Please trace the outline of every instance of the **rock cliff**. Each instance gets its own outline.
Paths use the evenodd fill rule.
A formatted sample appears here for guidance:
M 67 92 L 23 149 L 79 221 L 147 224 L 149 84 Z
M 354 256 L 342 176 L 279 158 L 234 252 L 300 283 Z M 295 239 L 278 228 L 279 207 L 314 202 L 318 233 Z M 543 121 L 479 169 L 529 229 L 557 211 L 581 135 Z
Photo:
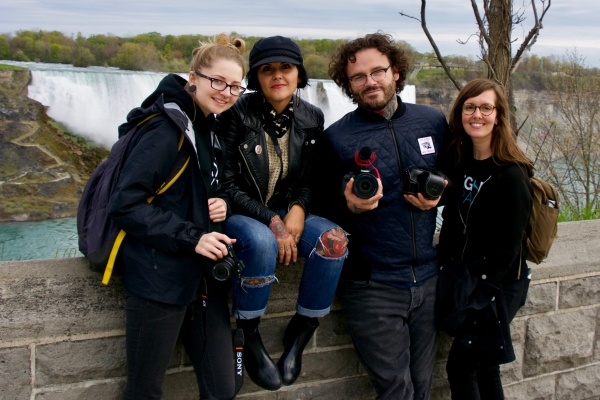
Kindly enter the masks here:
M 78 203 L 84 186 L 92 170 L 108 153 L 105 149 L 87 146 L 83 140 L 65 133 L 47 116 L 43 105 L 27 97 L 27 87 L 31 79 L 30 70 L 0 65 L 0 221 L 16 221 L 35 220 L 75 216 Z

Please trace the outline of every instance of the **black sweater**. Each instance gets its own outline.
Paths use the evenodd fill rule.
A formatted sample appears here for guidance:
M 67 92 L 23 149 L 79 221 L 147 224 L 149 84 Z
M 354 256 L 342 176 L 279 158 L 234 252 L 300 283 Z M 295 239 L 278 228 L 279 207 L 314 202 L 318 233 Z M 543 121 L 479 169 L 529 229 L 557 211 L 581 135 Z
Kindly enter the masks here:
M 514 163 L 498 165 L 491 158 L 479 161 L 467 156 L 453 171 L 446 171 L 453 182 L 443 214 L 443 222 L 438 249 L 440 258 L 440 265 L 444 266 L 452 262 L 459 263 L 463 260 L 475 260 L 485 258 L 485 272 L 489 284 L 497 286 L 499 282 L 513 282 L 519 273 L 520 266 L 524 271 L 527 248 L 525 240 L 525 233 L 532 205 L 532 189 L 526 169 Z

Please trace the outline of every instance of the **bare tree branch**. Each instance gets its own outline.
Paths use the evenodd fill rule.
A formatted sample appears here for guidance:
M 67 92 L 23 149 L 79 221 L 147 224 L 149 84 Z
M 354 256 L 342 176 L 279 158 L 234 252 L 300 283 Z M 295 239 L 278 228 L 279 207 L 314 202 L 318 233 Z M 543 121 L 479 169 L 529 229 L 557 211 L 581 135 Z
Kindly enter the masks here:
M 525 51 L 530 50 L 532 46 L 536 43 L 538 37 L 541 29 L 543 28 L 542 21 L 546 13 L 551 5 L 551 0 L 545 0 L 541 0 L 542 6 L 542 12 L 538 19 L 538 14 L 536 6 L 536 0 L 532 0 L 531 3 L 534 16 L 534 25 L 531 29 L 513 58 L 512 62 L 511 75 L 515 71 L 518 66 Z M 547 1 L 547 4 L 543 4 L 546 2 Z
M 458 82 L 450 70 L 442 56 L 438 48 L 436 43 L 433 38 L 429 32 L 427 27 L 425 18 L 426 0 L 421 0 L 421 25 L 423 30 L 429 41 L 432 46 L 438 60 L 439 61 L 448 77 L 459 91 L 461 90 L 462 86 Z M 406 16 L 413 19 L 418 20 L 418 19 L 404 14 L 400 11 L 400 15 Z

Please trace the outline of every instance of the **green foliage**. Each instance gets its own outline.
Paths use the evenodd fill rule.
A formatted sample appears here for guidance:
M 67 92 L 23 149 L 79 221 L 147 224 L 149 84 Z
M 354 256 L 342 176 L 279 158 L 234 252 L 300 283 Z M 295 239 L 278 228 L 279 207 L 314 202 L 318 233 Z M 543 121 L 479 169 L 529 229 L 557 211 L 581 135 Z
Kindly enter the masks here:
M 585 220 L 600 219 L 600 208 L 591 206 L 578 210 L 574 208 L 567 206 L 568 207 L 563 207 L 559 214 L 559 222 L 578 221 Z

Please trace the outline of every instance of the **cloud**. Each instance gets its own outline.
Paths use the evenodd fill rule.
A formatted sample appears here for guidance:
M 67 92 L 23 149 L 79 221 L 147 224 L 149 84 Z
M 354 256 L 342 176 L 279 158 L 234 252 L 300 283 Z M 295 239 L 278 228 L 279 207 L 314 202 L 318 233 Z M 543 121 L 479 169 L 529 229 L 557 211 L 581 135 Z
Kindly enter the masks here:
M 138 1 L 108 0 L 103 2 L 87 0 L 20 0 L 0 3 L 0 25 L 5 33 L 26 29 L 56 30 L 69 34 L 80 32 L 85 35 L 112 33 L 123 37 L 153 31 L 163 34 L 211 34 L 234 31 L 246 35 L 265 36 L 279 34 L 295 37 L 312 38 L 349 38 L 380 30 L 391 33 L 397 38 L 405 40 L 423 52 L 432 50 L 418 22 L 398 15 L 399 11 L 420 18 L 420 2 L 416 0 L 334 0 L 280 0 L 276 2 L 269 0 L 240 1 L 236 0 L 200 0 L 191 2 L 187 0 L 150 0 Z M 600 37 L 600 28 L 595 20 L 600 10 L 600 3 L 581 0 L 572 0 L 567 3 L 554 2 L 545 19 L 544 28 L 532 52 L 540 54 L 562 54 L 575 46 L 591 56 L 590 63 L 600 65 L 600 44 L 595 38 Z M 459 46 L 457 39 L 465 40 L 477 30 L 469 0 L 428 0 L 426 18 L 430 31 L 444 54 L 479 54 L 476 42 Z M 525 9 L 527 18 L 521 27 L 515 27 L 516 42 L 512 45 L 516 49 L 532 25 L 531 9 Z M 515 1 L 515 8 L 529 2 Z

